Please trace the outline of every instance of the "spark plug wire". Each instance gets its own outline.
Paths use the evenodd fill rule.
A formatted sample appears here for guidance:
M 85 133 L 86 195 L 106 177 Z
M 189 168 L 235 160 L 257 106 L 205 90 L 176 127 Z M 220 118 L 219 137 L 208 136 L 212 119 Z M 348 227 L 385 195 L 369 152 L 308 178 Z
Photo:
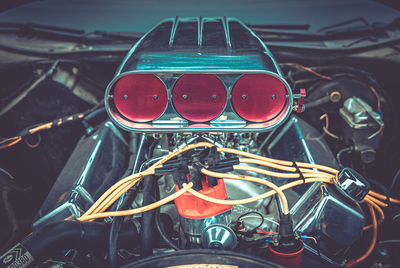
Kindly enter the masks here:
M 234 165 L 233 169 L 237 171 L 244 170 L 251 171 L 271 176 L 290 179 L 300 178 L 298 171 L 302 173 L 303 179 L 299 179 L 285 184 L 279 187 L 268 181 L 255 177 L 240 175 L 214 172 L 204 168 L 200 171 L 206 175 L 218 178 L 242 180 L 254 182 L 262 184 L 272 189 L 260 195 L 238 200 L 224 200 L 211 197 L 202 194 L 192 189 L 193 184 L 191 182 L 183 184 L 181 189 L 165 198 L 149 205 L 142 207 L 128 210 L 107 212 L 104 211 L 115 202 L 118 198 L 146 176 L 153 174 L 155 169 L 162 166 L 162 164 L 182 153 L 189 150 L 200 147 L 213 147 L 213 144 L 206 142 L 200 142 L 183 147 L 169 154 L 144 171 L 127 177 L 121 180 L 108 189 L 92 206 L 85 214 L 81 216 L 78 220 L 83 221 L 92 221 L 95 219 L 107 217 L 133 215 L 157 208 L 173 200 L 187 192 L 199 198 L 209 202 L 225 205 L 237 205 L 250 203 L 259 200 L 278 194 L 282 202 L 284 214 L 289 214 L 289 209 L 285 195 L 283 191 L 306 183 L 320 182 L 321 183 L 332 184 L 337 178 L 338 171 L 332 168 L 315 164 L 296 162 L 298 170 L 293 166 L 293 162 L 274 159 L 252 154 L 234 149 L 224 148 L 217 148 L 218 152 L 240 155 L 239 162 L 245 164 L 254 164 L 288 172 L 291 173 L 286 173 L 274 172 L 256 167 L 239 165 Z M 373 229 L 373 237 L 370 245 L 365 253 L 358 259 L 348 262 L 348 267 L 358 264 L 367 258 L 372 252 L 376 244 L 378 224 L 384 221 L 384 214 L 382 207 L 388 206 L 383 202 L 388 197 L 371 190 L 365 197 L 363 202 L 367 204 L 372 218 L 372 224 L 364 227 L 363 230 Z M 400 204 L 400 199 L 389 198 L 390 202 Z M 379 220 L 376 216 L 375 211 L 379 214 Z

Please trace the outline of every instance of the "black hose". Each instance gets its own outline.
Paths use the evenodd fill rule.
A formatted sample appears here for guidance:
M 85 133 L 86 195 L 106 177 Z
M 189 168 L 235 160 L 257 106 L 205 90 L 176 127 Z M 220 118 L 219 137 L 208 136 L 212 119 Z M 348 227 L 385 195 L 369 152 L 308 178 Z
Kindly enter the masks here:
M 91 250 L 101 252 L 105 250 L 108 234 L 109 227 L 106 223 L 71 221 L 62 221 L 49 224 L 44 226 L 37 231 L 33 233 L 22 241 L 16 247 L 23 247 L 33 258 L 28 257 L 24 260 L 31 266 L 35 263 L 40 263 L 44 260 L 50 257 L 61 250 L 73 249 L 82 250 Z M 134 224 L 128 221 L 121 229 L 121 237 L 120 245 L 125 246 L 133 242 L 138 240 L 138 232 Z M 22 261 L 18 258 L 15 258 L 12 263 L 7 263 L 8 267 L 21 267 L 17 264 Z M 4 255 L 13 254 L 14 247 Z
M 120 240 L 121 232 L 120 230 L 126 217 L 114 217 L 114 219 L 111 225 L 109 234 L 108 245 L 108 250 L 110 267 L 113 268 L 113 267 L 117 267 L 117 258 L 118 244 Z M 128 192 L 120 208 L 122 209 L 126 209 L 133 201 L 136 197 L 138 191 L 134 190 Z
M 111 225 L 109 236 L 108 245 L 108 252 L 110 267 L 113 268 L 117 266 L 117 256 L 118 246 L 117 248 L 118 240 L 118 234 L 125 217 L 115 217 Z M 138 135 L 132 133 L 130 134 L 129 151 L 130 155 L 129 158 L 129 162 L 128 167 L 123 177 L 125 177 L 133 173 L 135 169 L 135 164 L 139 156 L 141 150 L 138 150 Z M 127 209 L 136 197 L 137 191 L 135 187 L 134 189 L 127 192 L 123 201 L 119 209 Z
M 177 250 L 181 250 L 180 249 L 168 236 L 163 227 L 161 218 L 161 214 L 160 212 L 161 208 L 159 206 L 155 211 L 155 226 L 162 240 L 171 248 L 177 251 Z M 156 191 L 156 196 L 157 200 L 160 200 L 160 190 L 157 184 Z
M 144 257 L 149 256 L 153 254 L 154 236 L 155 230 L 154 217 L 155 211 L 153 210 L 143 212 L 141 220 L 141 256 Z M 143 207 L 150 204 L 156 202 L 156 192 L 157 182 L 155 176 L 147 176 L 143 181 Z
M 160 235 L 161 239 L 171 248 L 175 250 L 180 250 L 178 246 L 175 245 L 173 241 L 171 241 L 167 234 L 165 232 L 162 226 L 161 225 L 160 208 L 157 208 L 155 214 L 155 225 L 157 230 Z
M 100 117 L 101 114 L 102 116 L 106 115 L 106 112 L 105 107 L 101 106 L 99 106 L 99 107 L 86 115 L 81 122 L 86 129 L 87 135 L 91 134 L 94 130 L 94 128 L 90 125 L 93 125 L 93 121 L 98 121 Z M 96 119 L 98 120 L 93 120 Z
M 96 109 L 87 115 L 85 116 L 84 121 L 90 121 L 94 119 L 98 116 L 104 114 L 106 114 L 106 110 L 105 107 L 100 106 L 100 107 Z

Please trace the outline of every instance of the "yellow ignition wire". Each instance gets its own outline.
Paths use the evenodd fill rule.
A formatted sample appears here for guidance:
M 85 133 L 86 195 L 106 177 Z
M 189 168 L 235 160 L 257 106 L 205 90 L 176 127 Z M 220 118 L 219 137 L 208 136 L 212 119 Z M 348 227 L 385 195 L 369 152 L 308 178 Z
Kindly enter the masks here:
M 134 209 L 117 211 L 105 212 L 80 217 L 78 220 L 83 221 L 90 221 L 99 218 L 118 216 L 125 216 L 137 214 L 157 208 L 163 205 L 172 201 L 186 192 L 193 186 L 192 182 L 187 183 L 189 184 L 184 183 L 182 189 L 181 189 L 167 197 L 158 201 L 143 207 L 138 208 Z

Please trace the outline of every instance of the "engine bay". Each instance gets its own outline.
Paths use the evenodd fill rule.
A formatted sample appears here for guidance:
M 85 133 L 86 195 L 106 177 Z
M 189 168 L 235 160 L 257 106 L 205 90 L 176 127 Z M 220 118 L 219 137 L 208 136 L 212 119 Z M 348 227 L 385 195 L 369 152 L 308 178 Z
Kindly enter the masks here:
M 400 60 L 397 47 L 385 47 L 350 53 L 310 51 L 301 48 L 269 47 L 263 38 L 264 30 L 249 26 L 234 18 L 186 18 L 176 17 L 163 20 L 137 41 L 125 55 L 101 55 L 51 59 L 29 57 L 22 63 L 5 66 L 1 71 L 5 79 L 0 112 L 1 132 L 0 153 L 3 210 L 8 222 L 1 234 L 1 267 L 294 267 L 396 267 L 398 242 L 399 188 L 396 183 L 399 176 L 399 115 L 394 103 L 398 96 L 396 74 Z M 19 82 L 6 78 L 18 70 Z

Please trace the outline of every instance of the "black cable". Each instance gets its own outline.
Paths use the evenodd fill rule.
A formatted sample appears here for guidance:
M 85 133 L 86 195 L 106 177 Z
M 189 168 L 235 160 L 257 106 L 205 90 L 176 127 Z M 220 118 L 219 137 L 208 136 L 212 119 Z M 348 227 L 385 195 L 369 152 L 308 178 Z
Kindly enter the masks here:
M 319 242 L 316 238 L 314 242 L 315 246 L 316 245 L 318 255 L 320 259 L 320 260 L 324 261 L 321 255 L 320 247 Z
M 306 182 L 306 180 L 303 174 L 295 161 L 294 160 L 292 166 L 296 168 L 296 174 L 297 172 L 300 176 L 299 178 L 303 180 L 303 184 L 307 183 Z
M 341 156 L 345 153 L 353 151 L 353 147 L 349 147 L 342 149 L 337 153 L 336 158 L 340 166 L 343 167 L 343 165 L 341 161 Z
M 378 241 L 378 245 L 394 245 L 392 244 L 400 246 L 400 240 L 385 240 L 381 241 Z
M 400 214 L 397 214 L 392 217 L 392 221 L 398 221 L 400 218 Z
M 316 107 L 317 107 L 326 103 L 330 102 L 330 96 L 328 95 L 323 97 L 322 97 L 316 100 L 314 100 L 310 102 L 305 103 L 305 105 L 306 109 L 310 109 Z
M 395 187 L 395 186 L 397 182 L 400 177 L 400 168 L 396 173 L 394 177 L 391 185 L 388 190 L 390 191 L 388 192 L 392 192 L 394 187 Z
M 0 168 L 0 172 L 6 175 L 6 176 L 12 180 L 15 178 L 9 173 L 9 172 L 2 168 Z
M 324 73 L 330 71 L 335 73 L 331 74 L 330 73 L 330 77 L 334 79 L 343 78 L 352 78 L 373 86 L 379 93 L 379 95 L 383 96 L 388 101 L 388 97 L 386 92 L 373 77 L 373 75 L 367 71 L 349 66 L 333 65 L 327 65 L 325 66 L 316 66 L 310 67 L 313 71 L 320 72 Z M 308 73 L 308 71 L 300 68 L 298 68 L 296 73 L 292 75 Z M 321 79 L 319 78 L 314 79 L 309 79 L 309 82 L 315 82 Z M 296 81 L 296 83 L 300 83 L 307 82 L 308 81 Z
M 261 227 L 263 225 L 264 221 L 264 216 L 260 213 L 256 211 L 251 211 L 246 213 L 245 213 L 238 217 L 237 221 L 240 221 L 240 219 L 246 216 L 251 214 L 255 214 L 259 216 L 260 216 L 261 220 L 261 223 L 256 227 L 250 231 L 247 232 L 254 233 L 255 233 L 257 229 Z

